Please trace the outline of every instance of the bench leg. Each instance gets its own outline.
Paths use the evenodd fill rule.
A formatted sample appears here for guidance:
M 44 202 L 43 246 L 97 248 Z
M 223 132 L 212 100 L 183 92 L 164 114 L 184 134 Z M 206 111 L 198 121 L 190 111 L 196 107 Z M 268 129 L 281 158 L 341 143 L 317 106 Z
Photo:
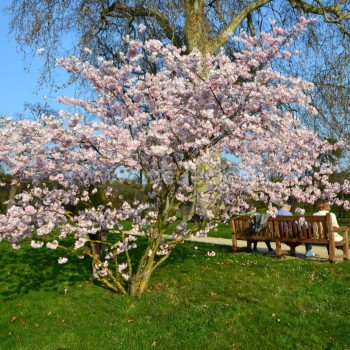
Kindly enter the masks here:
M 251 246 L 252 242 L 251 240 L 247 240 L 247 251 L 249 252 L 253 251 L 252 250 Z
M 280 256 L 281 254 L 281 243 L 277 238 L 276 240 L 276 256 Z
M 292 244 L 291 246 L 290 244 L 290 254 L 293 256 L 297 255 L 296 254 L 296 245 Z
M 232 248 L 234 252 L 237 252 L 237 241 L 236 234 L 233 234 L 232 237 Z
M 329 251 L 328 249 L 329 257 L 329 261 L 333 263 L 334 261 L 335 263 L 335 247 L 334 238 L 334 234 L 331 232 L 329 239 Z
M 350 260 L 349 253 L 349 243 L 347 238 L 344 243 L 344 245 L 343 252 L 344 256 L 343 260 L 346 261 L 346 260 Z

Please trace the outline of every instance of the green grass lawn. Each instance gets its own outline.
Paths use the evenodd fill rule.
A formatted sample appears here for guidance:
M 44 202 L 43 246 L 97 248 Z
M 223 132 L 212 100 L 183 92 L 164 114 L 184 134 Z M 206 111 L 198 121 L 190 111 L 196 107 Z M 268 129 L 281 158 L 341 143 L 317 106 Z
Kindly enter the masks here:
M 57 251 L 26 249 L 15 251 L 0 243 L 0 350 L 26 349 L 30 350 L 141 349 L 192 349 L 294 349 L 350 349 L 350 263 L 331 264 L 299 259 L 280 260 L 271 256 L 253 255 L 244 253 L 232 254 L 230 247 L 216 246 L 186 242 L 180 245 L 164 266 L 155 272 L 147 291 L 139 300 L 126 296 L 119 297 L 90 280 L 90 264 L 88 260 L 78 260 L 73 256 L 69 256 L 70 264 L 57 265 L 57 258 L 62 255 Z M 215 257 L 207 257 L 208 250 L 217 252 Z

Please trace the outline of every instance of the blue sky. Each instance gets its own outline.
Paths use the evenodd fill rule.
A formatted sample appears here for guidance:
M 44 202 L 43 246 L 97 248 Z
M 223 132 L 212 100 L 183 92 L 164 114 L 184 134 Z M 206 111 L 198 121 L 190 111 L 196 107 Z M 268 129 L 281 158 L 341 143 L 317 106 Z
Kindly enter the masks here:
M 55 97 L 50 95 L 48 86 L 39 88 L 38 83 L 40 76 L 41 59 L 40 55 L 33 60 L 29 59 L 25 62 L 23 52 L 20 52 L 14 37 L 9 35 L 9 17 L 5 15 L 2 11 L 11 0 L 0 0 L 0 116 L 12 116 L 24 112 L 24 102 L 34 103 L 38 102 L 45 103 L 44 96 L 47 96 L 47 101 L 54 109 L 60 109 L 59 105 L 55 101 Z
M 25 72 L 23 58 L 23 54 L 17 51 L 15 39 L 8 36 L 8 27 L 9 19 L 0 11 L 0 45 L 1 49 L 0 60 L 0 115 L 13 115 L 22 112 L 24 102 L 39 102 L 43 101 L 43 91 L 34 93 L 40 75 L 38 61 L 33 63 L 29 72 Z M 3 5 L 1 5 L 1 10 L 3 9 Z

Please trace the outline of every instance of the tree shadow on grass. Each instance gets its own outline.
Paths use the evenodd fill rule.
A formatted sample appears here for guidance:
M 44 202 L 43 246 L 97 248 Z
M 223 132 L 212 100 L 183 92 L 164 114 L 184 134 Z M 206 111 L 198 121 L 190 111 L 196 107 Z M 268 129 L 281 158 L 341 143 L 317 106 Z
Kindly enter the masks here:
M 208 258 L 208 253 L 223 254 L 232 254 L 232 249 L 230 246 L 213 244 L 211 243 L 207 243 L 193 242 L 187 241 L 175 248 L 170 256 L 164 263 L 164 265 L 173 264 L 180 264 L 185 262 L 189 259 L 199 259 Z
M 49 250 L 45 248 L 35 249 L 25 247 L 18 250 L 13 250 L 10 245 L 3 243 L 0 246 L 0 298 L 4 300 L 12 299 L 27 294 L 32 291 L 42 291 L 57 290 L 66 286 L 71 286 L 86 281 L 91 275 L 91 260 L 87 258 L 80 260 L 74 255 L 57 250 Z M 69 263 L 62 265 L 58 264 L 58 258 L 62 256 L 67 256 Z
M 0 300 L 12 300 L 33 291 L 52 291 L 63 290 L 68 286 L 78 285 L 87 281 L 93 281 L 94 284 L 104 286 L 98 281 L 92 279 L 91 260 L 88 256 L 80 260 L 76 255 L 60 250 L 51 250 L 44 248 L 38 249 L 34 249 L 25 244 L 20 250 L 15 250 L 8 244 L 0 242 Z M 225 246 L 216 246 L 212 244 L 186 242 L 176 248 L 162 266 L 172 265 L 179 265 L 186 264 L 187 259 L 206 259 L 208 251 L 214 251 L 226 254 L 231 252 L 231 247 Z M 146 249 L 147 243 L 146 239 L 138 238 L 138 249 L 132 250 L 130 252 L 133 261 L 137 263 Z M 58 264 L 58 258 L 64 256 L 68 258 L 68 262 L 62 265 Z

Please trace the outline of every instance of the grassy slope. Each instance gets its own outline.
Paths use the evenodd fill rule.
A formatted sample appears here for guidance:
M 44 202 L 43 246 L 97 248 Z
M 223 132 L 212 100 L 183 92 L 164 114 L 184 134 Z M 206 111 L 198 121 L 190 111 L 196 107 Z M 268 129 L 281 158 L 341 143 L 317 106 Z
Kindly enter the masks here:
M 149 288 L 140 300 L 127 296 L 117 297 L 102 287 L 89 281 L 89 262 L 85 260 L 60 266 L 56 262 L 61 253 L 54 251 L 25 249 L 18 251 L 9 250 L 4 244 L 0 244 L 0 350 L 6 350 L 111 349 L 192 349 L 350 349 L 350 326 L 349 309 L 350 283 L 350 263 L 332 264 L 301 260 L 279 260 L 275 258 L 242 253 L 232 254 L 229 247 L 216 247 L 205 245 L 186 243 L 181 245 L 165 265 L 155 272 Z M 207 250 L 216 250 L 215 258 L 206 255 Z

